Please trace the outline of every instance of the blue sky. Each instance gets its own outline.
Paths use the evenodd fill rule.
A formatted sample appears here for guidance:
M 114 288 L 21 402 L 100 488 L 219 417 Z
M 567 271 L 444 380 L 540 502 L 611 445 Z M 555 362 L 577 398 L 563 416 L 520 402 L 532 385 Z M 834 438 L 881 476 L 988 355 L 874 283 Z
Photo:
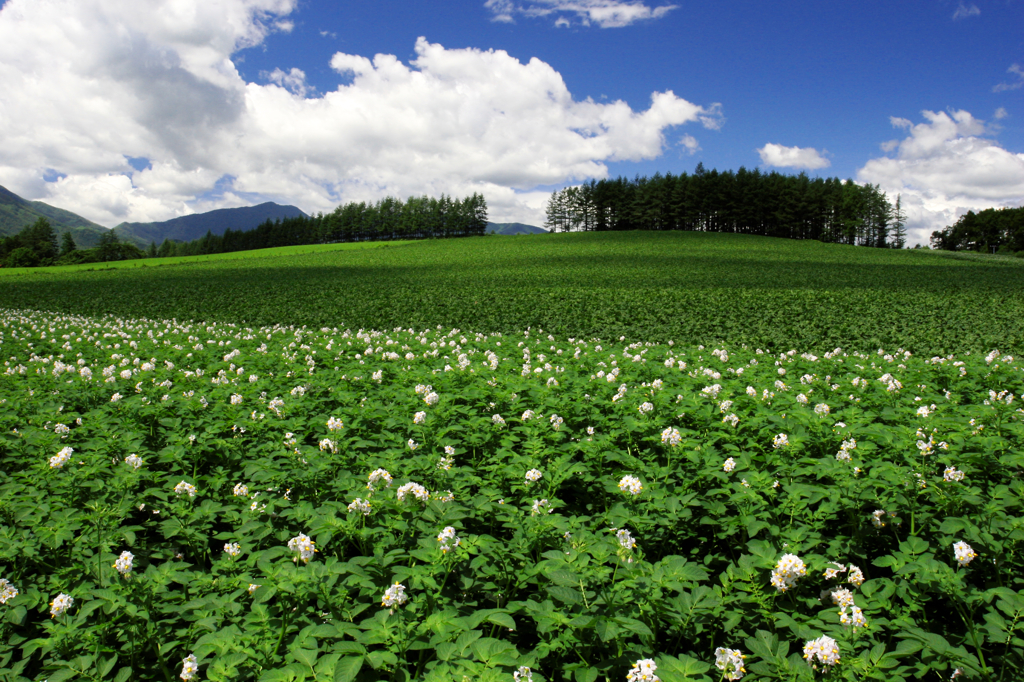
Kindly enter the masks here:
M 593 177 L 691 171 L 698 162 L 719 169 L 753 168 L 855 179 L 903 196 L 917 242 L 969 209 L 1024 204 L 1024 6 L 1020 0 L 823 3 L 548 0 L 322 2 L 317 0 L 83 0 L 47 3 L 7 0 L 0 11 L 0 89 L 9 94 L 0 108 L 0 183 L 27 198 L 44 200 L 110 226 L 124 220 L 149 220 L 269 199 L 315 211 L 387 195 L 484 192 L 494 219 L 541 223 L 547 191 Z

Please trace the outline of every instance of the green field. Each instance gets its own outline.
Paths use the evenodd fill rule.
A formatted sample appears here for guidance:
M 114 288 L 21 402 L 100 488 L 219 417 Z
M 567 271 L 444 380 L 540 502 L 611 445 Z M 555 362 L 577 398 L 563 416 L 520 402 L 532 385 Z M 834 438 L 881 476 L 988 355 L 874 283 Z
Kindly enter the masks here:
M 693 344 L 744 343 L 774 349 L 829 350 L 836 347 L 864 350 L 901 347 L 922 354 L 1021 348 L 1024 337 L 1024 261 L 922 251 L 896 251 L 741 235 L 637 232 L 539 235 L 527 237 L 448 240 L 385 245 L 371 244 L 294 247 L 282 254 L 264 251 L 205 257 L 162 267 L 161 259 L 124 263 L 125 269 L 46 270 L 22 271 L 0 278 L 0 302 L 7 307 L 102 315 L 381 329 L 443 325 L 488 332 L 541 328 L 559 335 L 614 337 Z

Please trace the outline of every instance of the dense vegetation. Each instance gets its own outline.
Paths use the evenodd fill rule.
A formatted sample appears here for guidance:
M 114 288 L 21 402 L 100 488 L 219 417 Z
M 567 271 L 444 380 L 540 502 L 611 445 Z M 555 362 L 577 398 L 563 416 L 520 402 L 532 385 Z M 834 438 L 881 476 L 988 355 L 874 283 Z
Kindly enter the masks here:
M 776 350 L 899 347 L 927 355 L 997 348 L 1015 351 L 1024 345 L 1024 266 L 1017 260 L 929 251 L 864 249 L 818 242 L 690 232 L 541 234 L 527 237 L 432 241 L 362 250 L 118 270 L 69 273 L 27 272 L 0 277 L 0 299 L 7 305 L 80 314 L 233 321 L 382 329 L 437 326 L 508 332 L 540 327 L 562 336 L 581 335 L 696 344 L 747 343 Z
M 0 266 L 16 268 L 46 266 L 115 261 L 141 258 L 145 255 L 139 248 L 132 244 L 120 241 L 115 232 L 107 231 L 100 235 L 97 246 L 90 249 L 79 249 L 71 232 L 63 232 L 60 237 L 58 247 L 58 234 L 47 218 L 41 217 L 14 235 L 0 239 Z
M 175 678 L 267 682 L 404 680 L 510 682 L 625 680 L 632 666 L 668 682 L 723 679 L 816 680 L 1020 679 L 1024 621 L 1022 365 L 999 352 L 927 359 L 900 352 L 765 353 L 753 347 L 689 347 L 557 337 L 540 330 L 510 335 L 473 334 L 456 329 L 365 332 L 74 317 L 1 311 L 0 336 L 6 358 L 0 381 L 0 444 L 5 454 L 0 483 L 0 676 L 12 682 L 74 679 L 175 682 Z
M 412 197 L 405 201 L 389 196 L 375 203 L 350 202 L 338 207 L 331 213 L 267 220 L 252 230 L 227 230 L 219 236 L 209 232 L 202 238 L 185 243 L 176 243 L 167 239 L 153 253 L 162 257 L 220 253 L 285 246 L 363 241 L 445 238 L 483 235 L 487 227 L 487 206 L 483 195 L 474 194 L 461 200 L 443 195 L 439 198 L 429 197 Z
M 977 213 L 970 211 L 958 219 L 953 225 L 932 233 L 931 242 L 933 248 L 948 250 L 966 250 L 987 252 L 991 249 L 1024 253 L 1024 207 L 1018 208 L 986 209 Z
M 878 187 L 830 178 L 810 178 L 804 173 L 794 176 L 774 172 L 763 174 L 760 170 L 708 171 L 699 163 L 693 174 L 656 174 L 652 177 L 622 178 L 594 181 L 554 192 L 548 204 L 546 226 L 555 231 L 674 230 L 733 233 L 801 239 L 877 247 L 904 248 L 906 240 L 905 219 L 898 196 L 894 206 Z

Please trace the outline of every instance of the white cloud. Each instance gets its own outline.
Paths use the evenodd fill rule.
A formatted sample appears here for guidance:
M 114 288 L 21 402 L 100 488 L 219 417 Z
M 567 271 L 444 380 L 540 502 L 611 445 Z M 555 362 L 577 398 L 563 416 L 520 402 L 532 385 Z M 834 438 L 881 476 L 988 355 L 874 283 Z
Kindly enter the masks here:
M 998 107 L 994 113 L 994 118 L 997 120 L 1001 120 L 1008 117 L 1009 115 L 1007 111 L 1004 107 Z
M 830 161 L 814 148 L 787 147 L 782 145 L 770 143 L 757 150 L 764 164 L 770 166 L 807 169 L 811 170 L 823 168 L 830 166 Z
M 500 50 L 448 49 L 420 38 L 409 64 L 389 55 L 335 54 L 329 63 L 339 74 L 337 89 L 315 97 L 300 68 L 278 69 L 262 74 L 265 83 L 245 83 L 235 68 L 231 55 L 283 28 L 298 0 L 160 0 L 142 7 L 136 0 L 9 0 L 0 10 L 0 131 L 0 183 L 23 196 L 66 208 L 102 224 L 162 219 L 240 202 L 245 195 L 295 204 L 307 211 L 330 210 L 341 202 L 396 195 L 484 193 L 494 220 L 541 223 L 544 205 L 533 188 L 606 175 L 608 161 L 653 159 L 677 141 L 666 136 L 673 127 L 693 122 L 714 130 L 722 121 L 719 105 L 697 106 L 668 91 L 653 93 L 647 110 L 634 110 L 626 103 L 574 99 L 557 70 L 535 58 L 524 64 Z M 127 158 L 148 158 L 152 167 L 136 172 Z M 43 181 L 49 168 L 65 176 L 55 182 Z M 678 143 L 691 150 L 699 143 L 687 134 Z
M 513 22 L 516 14 L 528 17 L 555 17 L 555 26 L 569 26 L 571 22 L 568 16 L 574 16 L 579 23 L 585 26 L 595 24 L 602 28 L 624 27 L 639 21 L 658 19 L 679 6 L 676 5 L 663 5 L 653 8 L 638 0 L 527 0 L 517 3 L 512 0 L 487 0 L 484 6 L 492 11 L 494 21 L 505 22 Z
M 990 132 L 985 124 L 965 111 L 939 112 L 923 111 L 924 123 L 903 127 L 909 134 L 899 142 L 894 155 L 869 160 L 857 173 L 857 181 L 880 185 L 893 201 L 897 193 L 902 196 L 901 204 L 908 214 L 909 243 L 927 243 L 932 231 L 942 229 L 967 211 L 995 207 L 1018 206 L 1024 204 L 1024 154 L 1009 152 L 993 140 L 983 136 Z
M 1019 89 L 1024 86 L 1024 69 L 1018 64 L 1014 62 L 1006 71 L 1017 76 L 1017 80 L 1012 80 L 1008 82 L 1000 83 L 993 87 L 993 92 L 999 92 Z
M 957 20 L 980 15 L 981 11 L 975 4 L 966 5 L 962 2 L 960 2 L 952 18 Z

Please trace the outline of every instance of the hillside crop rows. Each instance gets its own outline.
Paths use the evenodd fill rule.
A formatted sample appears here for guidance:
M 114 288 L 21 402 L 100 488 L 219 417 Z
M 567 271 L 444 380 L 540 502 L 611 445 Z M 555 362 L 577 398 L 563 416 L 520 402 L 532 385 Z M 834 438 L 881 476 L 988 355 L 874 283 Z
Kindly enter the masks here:
M 922 355 L 1020 348 L 1024 339 L 1024 262 L 1013 260 L 965 260 L 952 254 L 874 249 L 740 235 L 642 232 L 541 235 L 533 237 L 464 239 L 364 250 L 224 261 L 155 268 L 52 274 L 44 272 L 0 279 L 0 301 L 9 306 L 80 314 L 229 321 L 257 325 L 289 324 L 376 329 L 445 326 L 506 333 L 539 326 L 561 336 L 582 335 L 692 344 L 747 343 L 779 351 L 793 347 L 819 352 L 839 346 L 864 350 L 901 347 Z
M 4 365 L 0 380 L 0 677 L 10 680 L 281 680 L 546 681 L 731 679 L 814 680 L 1017 679 L 1024 649 L 1022 365 L 1004 352 L 920 358 L 906 351 L 765 352 L 754 345 L 703 347 L 557 336 L 541 330 L 495 335 L 444 327 L 375 332 L 81 317 L 7 310 L 0 317 Z

